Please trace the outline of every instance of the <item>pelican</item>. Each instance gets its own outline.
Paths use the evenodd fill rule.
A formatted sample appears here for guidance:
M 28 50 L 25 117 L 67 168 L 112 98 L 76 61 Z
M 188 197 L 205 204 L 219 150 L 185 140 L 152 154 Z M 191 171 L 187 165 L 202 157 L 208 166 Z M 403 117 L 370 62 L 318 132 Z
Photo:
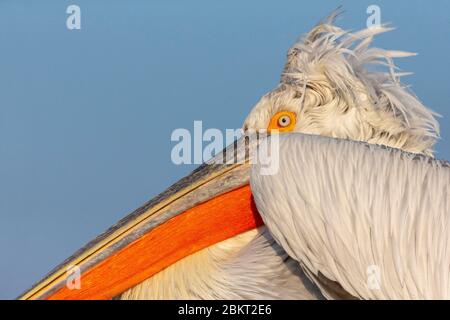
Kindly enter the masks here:
M 231 150 L 235 158 L 245 158 L 249 151 L 245 137 L 226 150 L 126 217 L 65 261 L 20 297 L 23 299 L 349 299 L 445 299 L 450 297 L 449 267 L 450 259 L 450 164 L 433 158 L 433 147 L 439 136 L 439 127 L 435 117 L 399 79 L 404 75 L 394 64 L 393 59 L 413 55 L 409 53 L 369 47 L 375 35 L 392 30 L 385 26 L 377 26 L 354 32 L 346 31 L 334 25 L 334 13 L 301 38 L 289 49 L 279 85 L 261 98 L 242 125 L 245 132 L 268 130 L 271 134 L 261 140 L 278 142 L 279 165 L 275 174 L 261 175 L 261 163 L 238 162 L 231 164 L 216 164 L 218 159 Z M 74 289 L 67 285 L 73 267 L 80 271 L 81 286 Z

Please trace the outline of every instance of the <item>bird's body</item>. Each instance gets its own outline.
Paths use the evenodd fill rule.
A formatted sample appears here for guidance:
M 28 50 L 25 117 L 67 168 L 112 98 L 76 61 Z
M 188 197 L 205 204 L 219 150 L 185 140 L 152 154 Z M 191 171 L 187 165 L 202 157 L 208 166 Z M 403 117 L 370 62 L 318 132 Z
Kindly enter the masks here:
M 277 244 L 264 226 L 258 229 L 247 232 L 200 251 L 172 265 L 163 271 L 122 294 L 120 299 L 305 299 L 309 300 L 322 299 L 322 295 L 315 285 L 310 281 L 299 267 L 297 261 L 290 259 L 282 248 Z
M 343 140 L 293 134 L 280 138 L 280 161 L 278 174 L 272 175 L 259 175 L 259 164 L 252 167 L 251 186 L 258 209 L 271 233 L 289 256 L 299 261 L 312 277 L 322 274 L 326 278 L 338 283 L 352 296 L 365 299 L 450 299 L 450 163 L 436 160 L 390 148 L 386 148 Z M 327 286 L 322 286 L 322 292 L 328 298 Z
M 279 86 L 262 97 L 245 120 L 243 128 L 247 133 L 262 130 L 271 132 L 270 140 L 280 137 L 278 170 L 268 175 L 262 174 L 258 162 L 250 168 L 249 163 L 212 166 L 204 165 L 122 220 L 76 254 L 25 294 L 25 298 L 68 298 L 175 299 L 295 299 L 450 298 L 450 169 L 447 164 L 433 159 L 433 147 L 439 136 L 439 127 L 433 112 L 424 106 L 400 81 L 401 75 L 392 58 L 410 56 L 409 53 L 368 47 L 374 36 L 390 30 L 382 25 L 351 33 L 332 25 L 335 13 L 330 18 L 319 24 L 291 47 Z M 64 274 L 68 265 L 80 265 L 86 285 L 79 291 L 66 289 Z
M 353 33 L 347 32 L 333 25 L 334 13 L 329 19 L 317 26 L 289 50 L 287 62 L 278 87 L 264 96 L 253 109 L 244 123 L 244 130 L 275 129 L 347 139 L 388 146 L 415 153 L 431 155 L 433 146 L 439 134 L 438 125 L 432 114 L 401 82 L 392 58 L 411 55 L 404 52 L 383 50 L 368 47 L 374 36 L 390 29 L 380 26 Z M 316 250 L 308 255 L 303 251 L 297 252 L 309 242 L 292 235 L 292 241 L 283 240 L 285 229 L 277 228 L 276 241 L 264 225 L 259 230 L 245 233 L 203 250 L 178 262 L 123 294 L 122 298 L 234 299 L 245 298 L 268 299 L 278 298 L 297 299 L 314 299 L 323 298 L 321 291 L 327 298 L 420 297 L 428 296 L 423 292 L 413 291 L 410 286 L 412 278 L 397 277 L 399 285 L 406 285 L 410 290 L 406 296 L 399 292 L 387 295 L 355 290 L 333 272 L 333 265 L 322 270 L 314 264 L 324 252 Z M 285 221 L 285 215 L 289 212 L 292 220 L 290 226 L 296 226 L 295 219 L 301 220 L 299 212 L 311 215 L 313 210 L 303 203 L 303 207 L 294 207 L 286 213 L 282 205 L 299 205 L 295 201 L 300 195 L 289 191 L 300 191 L 295 185 L 301 177 L 284 172 L 285 181 L 289 177 L 294 180 L 282 186 L 270 185 L 266 190 L 254 183 L 252 188 L 257 204 L 263 206 L 267 222 L 277 215 L 279 223 Z M 380 191 L 375 184 L 369 190 L 362 186 L 354 185 L 345 192 L 356 192 L 360 186 L 363 199 L 370 204 L 370 195 Z M 381 212 L 392 209 L 382 205 L 391 194 L 379 194 L 374 209 Z M 334 197 L 342 190 L 327 196 L 327 210 L 337 210 Z M 394 210 L 384 213 L 391 219 L 407 219 Z M 311 184 L 323 182 L 320 175 L 308 176 Z M 386 66 L 388 71 L 368 70 L 368 65 Z M 314 225 L 308 230 L 302 230 L 302 237 L 307 232 L 314 242 Z M 297 157 L 289 155 L 290 165 L 295 168 Z M 335 175 L 333 181 L 345 182 L 346 177 Z M 311 186 L 311 192 L 326 192 L 318 187 Z M 365 208 L 357 208 L 364 211 L 351 212 L 355 215 L 367 213 Z M 392 186 L 391 196 L 400 194 Z M 350 238 L 344 245 L 356 245 Z M 398 240 L 392 237 L 383 239 L 388 242 Z M 360 173 L 370 175 L 370 168 L 364 167 L 367 171 Z M 436 296 L 446 296 L 446 291 L 441 291 Z M 403 205 L 398 198 L 397 211 Z M 282 244 L 283 249 L 289 248 L 288 255 L 277 243 Z M 345 285 L 346 293 L 340 285 L 342 280 Z M 313 168 L 308 167 L 308 172 L 313 175 Z M 392 259 L 399 252 L 392 252 Z M 396 269 L 400 274 L 406 270 Z M 329 262 L 326 254 L 323 261 Z M 337 251 L 346 249 L 333 247 Z M 357 197 L 349 197 L 350 202 Z M 268 203 L 271 210 L 265 208 Z

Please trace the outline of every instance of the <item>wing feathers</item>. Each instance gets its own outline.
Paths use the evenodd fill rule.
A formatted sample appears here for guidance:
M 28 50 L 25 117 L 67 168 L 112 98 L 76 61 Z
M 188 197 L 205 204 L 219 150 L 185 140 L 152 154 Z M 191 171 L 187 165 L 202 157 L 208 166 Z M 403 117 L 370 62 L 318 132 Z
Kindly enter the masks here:
M 274 175 L 259 175 L 259 164 L 253 166 L 251 176 L 251 186 L 258 209 L 273 236 L 289 255 L 299 261 L 312 274 L 314 279 L 323 289 L 326 296 L 333 297 L 329 284 L 336 282 L 352 296 L 367 299 L 381 298 L 386 299 L 450 298 L 449 285 L 450 255 L 450 169 L 448 163 L 394 149 L 361 143 L 324 137 L 299 134 L 287 134 L 280 136 L 279 172 Z

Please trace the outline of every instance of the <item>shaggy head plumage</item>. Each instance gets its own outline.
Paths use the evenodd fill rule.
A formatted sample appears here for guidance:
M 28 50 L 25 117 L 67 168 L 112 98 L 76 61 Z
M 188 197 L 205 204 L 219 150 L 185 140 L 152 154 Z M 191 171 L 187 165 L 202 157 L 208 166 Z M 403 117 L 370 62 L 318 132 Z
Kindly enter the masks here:
M 244 129 L 266 129 L 273 115 L 280 111 L 288 111 L 296 113 L 297 119 L 294 131 L 362 141 L 390 146 L 412 152 L 432 155 L 434 145 L 439 136 L 439 126 L 432 111 L 426 108 L 408 88 L 400 82 L 400 77 L 408 74 L 399 72 L 392 59 L 414 55 L 408 52 L 387 50 L 369 47 L 375 35 L 392 30 L 385 26 L 376 26 L 352 33 L 332 24 L 337 14 L 333 13 L 330 17 L 318 25 L 305 35 L 289 49 L 286 64 L 282 74 L 280 84 L 272 91 L 263 96 L 250 113 L 244 124 Z

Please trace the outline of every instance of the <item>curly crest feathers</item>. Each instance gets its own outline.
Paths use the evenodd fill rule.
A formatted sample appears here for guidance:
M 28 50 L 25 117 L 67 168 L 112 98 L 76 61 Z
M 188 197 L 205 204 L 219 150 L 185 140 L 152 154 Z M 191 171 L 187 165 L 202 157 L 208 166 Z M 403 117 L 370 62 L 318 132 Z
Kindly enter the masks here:
M 254 109 L 247 119 L 247 127 L 263 127 L 268 115 L 281 108 L 295 109 L 301 116 L 296 131 L 364 141 L 392 146 L 412 152 L 432 155 L 432 149 L 439 136 L 439 125 L 435 118 L 436 114 L 424 106 L 408 88 L 400 82 L 400 78 L 409 73 L 401 72 L 392 59 L 416 55 L 413 53 L 369 47 L 375 36 L 393 29 L 384 25 L 371 27 L 355 32 L 346 31 L 332 24 L 339 12 L 335 11 L 332 15 L 319 24 L 301 38 L 289 49 L 286 62 L 278 88 L 267 94 Z M 259 117 L 260 121 L 250 118 L 254 116 Z

